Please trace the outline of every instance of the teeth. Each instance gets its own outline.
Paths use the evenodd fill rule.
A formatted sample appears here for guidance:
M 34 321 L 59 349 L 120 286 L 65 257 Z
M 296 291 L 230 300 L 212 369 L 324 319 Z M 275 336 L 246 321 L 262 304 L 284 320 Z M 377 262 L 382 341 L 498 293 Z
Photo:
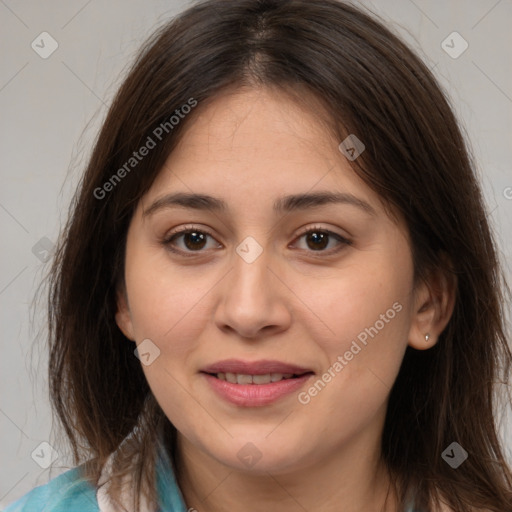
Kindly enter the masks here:
M 250 375 L 238 374 L 236 380 L 238 384 L 252 384 L 253 380 L 252 376 Z
M 226 372 L 225 376 L 227 381 L 231 383 L 237 383 L 237 379 L 236 374 Z
M 273 382 L 277 382 L 284 379 L 289 379 L 293 377 L 293 374 L 271 373 L 262 375 L 258 375 L 236 374 L 227 372 L 225 373 L 217 373 L 216 376 L 218 379 L 223 380 L 235 384 L 267 384 Z
M 252 383 L 255 384 L 267 384 L 271 382 L 271 374 L 267 374 L 263 375 L 254 375 L 252 378 Z
M 294 375 L 292 374 L 284 374 L 276 373 L 272 373 L 270 374 L 271 380 L 272 382 L 276 382 L 282 380 L 283 378 L 286 379 L 290 378 Z

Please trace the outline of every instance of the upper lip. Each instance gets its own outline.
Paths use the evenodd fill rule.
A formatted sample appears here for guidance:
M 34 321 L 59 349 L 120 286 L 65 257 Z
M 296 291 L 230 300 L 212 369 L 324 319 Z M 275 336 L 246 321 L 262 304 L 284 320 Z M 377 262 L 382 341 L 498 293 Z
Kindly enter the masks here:
M 203 368 L 201 371 L 207 373 L 230 373 L 250 375 L 263 375 L 271 373 L 293 374 L 298 375 L 306 373 L 312 373 L 312 370 L 304 367 L 275 360 L 262 360 L 250 362 L 234 359 L 228 359 L 216 362 Z

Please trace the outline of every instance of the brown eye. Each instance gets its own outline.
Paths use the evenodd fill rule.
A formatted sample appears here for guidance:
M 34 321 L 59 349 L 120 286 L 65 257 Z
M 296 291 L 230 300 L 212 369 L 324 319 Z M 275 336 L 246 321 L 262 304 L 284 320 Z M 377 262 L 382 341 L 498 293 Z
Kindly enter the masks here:
M 202 249 L 206 242 L 206 238 L 205 234 L 197 231 L 191 231 L 183 234 L 183 240 L 186 247 L 191 250 Z
M 329 239 L 329 234 L 324 232 L 312 231 L 306 234 L 306 239 L 308 246 L 314 250 L 320 250 L 324 249 L 328 245 Z
M 208 243 L 208 238 L 214 240 L 212 235 L 206 231 L 193 228 L 189 228 L 176 232 L 175 232 L 166 237 L 161 243 L 170 250 L 174 252 L 186 255 L 190 255 L 195 252 L 196 253 L 205 252 L 204 250 Z M 182 239 L 182 243 L 177 243 Z M 218 243 L 216 247 L 221 247 Z
M 304 250 L 311 252 L 316 252 L 328 254 L 335 253 L 341 250 L 346 246 L 351 244 L 351 241 L 332 231 L 317 227 L 313 227 L 302 233 L 296 240 L 304 239 L 306 248 Z M 333 247 L 326 249 L 329 245 L 335 245 Z

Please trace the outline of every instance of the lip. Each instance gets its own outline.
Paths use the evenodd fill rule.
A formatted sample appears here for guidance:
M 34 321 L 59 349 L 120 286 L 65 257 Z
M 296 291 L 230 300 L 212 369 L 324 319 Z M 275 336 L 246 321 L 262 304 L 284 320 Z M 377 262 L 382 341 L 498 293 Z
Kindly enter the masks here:
M 298 365 L 272 360 L 262 360 L 250 362 L 234 359 L 227 359 L 209 365 L 202 369 L 201 373 L 216 394 L 225 400 L 235 405 L 243 407 L 258 407 L 268 405 L 300 389 L 314 374 L 312 370 Z M 218 373 L 233 373 L 251 375 L 263 375 L 272 373 L 291 374 L 298 375 L 296 377 L 266 384 L 235 384 L 219 379 L 214 374 Z
M 221 373 L 232 373 L 252 375 L 263 375 L 269 373 L 279 373 L 288 374 L 288 373 L 300 375 L 306 373 L 314 373 L 311 369 L 275 360 L 262 360 L 251 362 L 235 359 L 226 359 L 209 365 L 200 371 L 212 374 Z
M 221 380 L 214 376 L 204 372 L 203 374 L 208 383 L 218 395 L 229 402 L 238 406 L 247 407 L 255 407 L 268 405 L 278 400 L 283 397 L 299 390 L 314 374 L 312 373 L 307 373 L 295 378 L 292 378 L 266 384 L 234 384 L 227 381 Z

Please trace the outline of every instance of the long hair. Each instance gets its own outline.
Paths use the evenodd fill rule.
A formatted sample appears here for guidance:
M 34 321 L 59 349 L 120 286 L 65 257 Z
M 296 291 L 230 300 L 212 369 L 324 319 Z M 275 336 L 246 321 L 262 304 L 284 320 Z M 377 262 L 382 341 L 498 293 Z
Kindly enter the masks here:
M 366 149 L 351 167 L 390 207 L 404 217 L 409 231 L 416 281 L 424 279 L 434 268 L 457 277 L 456 304 L 449 323 L 432 350 L 418 351 L 408 347 L 398 376 L 391 391 L 382 441 L 382 456 L 394 479 L 402 506 L 410 489 L 415 488 L 418 505 L 430 509 L 443 499 L 458 512 L 480 507 L 497 512 L 511 510 L 512 476 L 500 445 L 495 416 L 497 412 L 496 385 L 501 382 L 507 386 L 512 358 L 505 331 L 504 309 L 506 288 L 472 160 L 449 103 L 429 69 L 406 45 L 380 22 L 355 7 L 333 0 L 208 0 L 197 3 L 161 27 L 143 47 L 113 101 L 71 205 L 70 215 L 59 242 L 49 282 L 50 387 L 52 404 L 70 442 L 76 462 L 87 460 L 86 476 L 95 483 L 107 458 L 129 437 L 128 449 L 117 458 L 116 474 L 133 473 L 137 492 L 156 500 L 154 473 L 158 440 L 163 439 L 172 456 L 177 432 L 155 401 L 131 344 L 115 324 L 116 292 L 123 287 L 126 234 L 137 203 L 149 188 L 195 114 L 224 90 L 262 87 L 282 90 L 315 113 L 340 143 L 351 132 L 364 141 Z M 440 455 L 454 441 L 470 452 L 467 460 L 454 471 Z M 133 156 L 151 137 L 154 145 L 143 159 Z M 170 118 L 186 104 L 191 112 L 175 123 Z

